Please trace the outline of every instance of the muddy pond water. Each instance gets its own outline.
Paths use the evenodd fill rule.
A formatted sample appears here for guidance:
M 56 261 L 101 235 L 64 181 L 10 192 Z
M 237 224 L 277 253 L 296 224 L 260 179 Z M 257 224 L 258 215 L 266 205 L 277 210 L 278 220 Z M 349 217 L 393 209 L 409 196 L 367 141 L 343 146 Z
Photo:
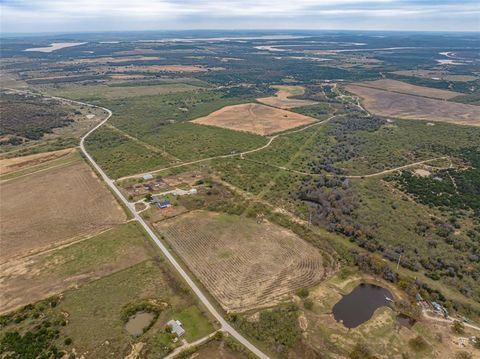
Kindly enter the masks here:
M 131 335 L 135 336 L 139 336 L 143 334 L 144 328 L 148 327 L 154 318 L 154 314 L 147 312 L 138 312 L 129 318 L 128 322 L 126 323 L 125 328 Z
M 390 307 L 390 302 L 386 298 L 393 298 L 390 291 L 382 287 L 376 285 L 365 283 L 361 283 L 348 294 L 342 297 L 342 299 L 335 304 L 332 310 L 335 320 L 342 322 L 345 327 L 350 328 L 354 328 L 369 320 L 377 309 L 383 306 Z

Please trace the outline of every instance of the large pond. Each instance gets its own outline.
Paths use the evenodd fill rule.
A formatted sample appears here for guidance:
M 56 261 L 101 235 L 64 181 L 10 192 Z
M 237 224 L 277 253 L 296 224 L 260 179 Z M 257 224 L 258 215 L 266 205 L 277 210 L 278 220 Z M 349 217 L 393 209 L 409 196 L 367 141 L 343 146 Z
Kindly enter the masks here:
M 332 310 L 334 317 L 337 321 L 341 322 L 348 328 L 354 328 L 369 320 L 377 309 L 383 306 L 389 306 L 390 302 L 387 298 L 392 299 L 392 295 L 390 291 L 382 287 L 375 285 L 366 283 L 362 283 L 356 287 L 353 291 L 346 295 L 338 302 L 334 306 Z
M 129 318 L 126 324 L 125 328 L 130 334 L 135 336 L 139 336 L 143 334 L 144 328 L 148 327 L 154 318 L 154 314 L 147 312 L 138 312 Z

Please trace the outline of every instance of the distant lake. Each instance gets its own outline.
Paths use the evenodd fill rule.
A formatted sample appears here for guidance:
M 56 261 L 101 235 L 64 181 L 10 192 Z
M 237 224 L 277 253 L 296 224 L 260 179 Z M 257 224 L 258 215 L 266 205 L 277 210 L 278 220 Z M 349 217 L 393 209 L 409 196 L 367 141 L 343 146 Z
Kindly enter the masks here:
M 350 293 L 342 297 L 342 299 L 335 304 L 332 310 L 335 320 L 342 322 L 345 327 L 350 328 L 354 328 L 369 320 L 377 309 L 383 306 L 388 307 L 390 303 L 385 297 L 393 298 L 390 291 L 382 287 L 376 285 L 365 283 L 361 283 Z

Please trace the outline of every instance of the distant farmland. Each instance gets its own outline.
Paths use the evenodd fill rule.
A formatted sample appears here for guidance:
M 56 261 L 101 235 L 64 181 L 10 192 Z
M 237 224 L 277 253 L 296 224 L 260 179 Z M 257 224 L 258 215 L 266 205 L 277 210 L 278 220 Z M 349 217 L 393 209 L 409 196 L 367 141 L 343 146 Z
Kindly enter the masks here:
M 253 308 L 272 305 L 299 288 L 311 286 L 321 281 L 325 274 L 322 257 L 318 251 L 288 230 L 271 223 L 257 223 L 253 220 L 237 216 L 199 211 L 158 223 L 156 227 L 161 230 L 167 240 L 202 283 L 227 311 L 245 311 Z
M 450 102 L 422 97 L 381 90 L 358 85 L 346 85 L 346 90 L 360 96 L 366 109 L 373 114 L 388 117 L 407 119 L 411 119 L 446 122 L 465 125 L 480 126 L 480 107 L 476 106 Z
M 206 116 L 192 121 L 194 123 L 215 126 L 239 131 L 243 131 L 261 135 L 268 135 L 285 131 L 289 129 L 312 123 L 317 120 L 297 113 L 259 104 L 249 103 L 239 105 L 227 106 Z

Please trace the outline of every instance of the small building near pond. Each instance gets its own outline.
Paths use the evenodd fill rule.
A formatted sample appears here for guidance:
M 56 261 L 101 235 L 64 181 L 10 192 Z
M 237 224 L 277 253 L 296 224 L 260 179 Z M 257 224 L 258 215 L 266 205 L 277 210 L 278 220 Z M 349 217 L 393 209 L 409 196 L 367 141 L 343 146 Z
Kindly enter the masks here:
M 184 335 L 185 334 L 185 330 L 183 329 L 182 324 L 179 320 L 170 320 L 167 324 L 171 331 L 171 333 L 173 333 L 178 337 L 180 337 Z

